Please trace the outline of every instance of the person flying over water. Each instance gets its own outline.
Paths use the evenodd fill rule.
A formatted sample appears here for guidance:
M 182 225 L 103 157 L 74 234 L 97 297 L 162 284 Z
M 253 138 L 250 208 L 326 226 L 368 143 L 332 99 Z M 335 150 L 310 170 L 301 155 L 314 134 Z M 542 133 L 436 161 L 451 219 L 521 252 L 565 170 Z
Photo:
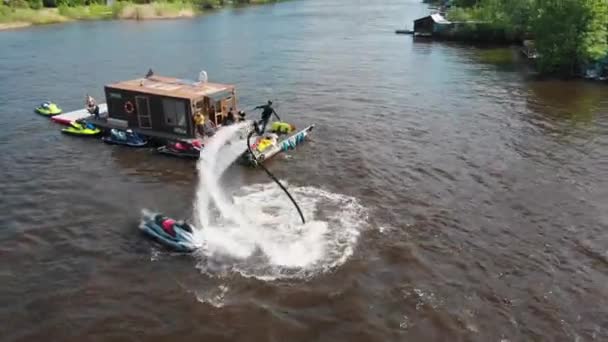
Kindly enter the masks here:
M 258 126 L 259 127 L 258 134 L 261 135 L 265 132 L 266 126 L 271 117 L 272 113 L 276 116 L 279 121 L 281 121 L 280 117 L 278 115 L 274 109 L 272 107 L 272 101 L 268 100 L 267 104 L 255 107 L 254 109 L 263 109 L 261 116 L 261 119 Z

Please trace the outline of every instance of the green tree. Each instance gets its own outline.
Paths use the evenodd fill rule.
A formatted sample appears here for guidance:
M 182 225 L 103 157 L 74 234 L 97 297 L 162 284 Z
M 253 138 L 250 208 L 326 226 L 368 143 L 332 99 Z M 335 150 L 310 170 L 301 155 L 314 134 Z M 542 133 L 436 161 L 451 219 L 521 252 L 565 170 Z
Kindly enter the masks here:
M 578 45 L 578 39 L 584 26 L 582 22 L 583 12 L 579 0 L 538 0 L 532 21 L 532 30 L 535 38 L 536 46 L 540 55 L 538 65 L 542 73 L 566 72 L 573 72 L 576 65 Z
M 608 0 L 455 0 L 455 4 L 459 6 L 452 9 L 449 14 L 450 19 L 457 21 L 479 20 L 489 22 L 493 29 L 499 32 L 504 32 L 505 38 L 510 39 L 516 38 L 521 39 L 530 35 L 534 37 L 539 55 L 538 65 L 542 73 L 574 73 L 578 65 L 591 62 L 606 57 L 608 50 Z
M 576 67 L 582 63 L 596 60 L 604 56 L 608 50 L 608 2 L 604 0 L 537 0 L 536 7 L 531 18 L 532 29 L 539 55 L 539 67 L 541 72 L 550 73 L 576 73 Z
M 580 45 L 578 49 L 579 56 L 584 62 L 597 60 L 605 56 L 608 51 L 608 1 L 604 0 L 586 0 L 582 2 L 583 12 L 583 22 L 586 23 L 580 37 Z

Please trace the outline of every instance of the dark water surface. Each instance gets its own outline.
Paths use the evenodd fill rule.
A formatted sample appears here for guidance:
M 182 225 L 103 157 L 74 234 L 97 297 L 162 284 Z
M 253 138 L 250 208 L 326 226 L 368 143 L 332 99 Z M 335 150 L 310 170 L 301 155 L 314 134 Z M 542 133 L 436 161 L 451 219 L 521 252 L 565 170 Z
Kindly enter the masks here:
M 429 11 L 417 1 L 312 0 L 218 12 L 194 20 L 141 22 L 87 22 L 0 32 L 0 339 L 4 341 L 83 341 L 87 340 L 206 341 L 606 341 L 608 335 L 608 86 L 588 82 L 537 81 L 525 68 L 515 50 L 416 41 L 392 32 Z M 141 208 L 157 208 L 173 215 L 190 215 L 197 181 L 195 163 L 159 156 L 149 151 L 106 146 L 97 141 L 62 136 L 57 125 L 31 113 L 36 104 L 47 97 L 69 110 L 82 107 L 86 92 L 101 100 L 105 83 L 142 76 L 149 67 L 164 75 L 194 78 L 203 68 L 213 81 L 236 83 L 245 109 L 269 98 L 277 101 L 279 113 L 300 125 L 313 121 L 318 124 L 313 140 L 286 159 L 270 163 L 271 168 L 292 186 L 311 186 L 357 198 L 369 213 L 351 257 L 339 267 L 302 279 L 268 281 L 233 273 L 210 275 L 199 271 L 192 257 L 167 255 L 136 231 Z M 192 289 L 220 283 L 230 286 L 221 306 L 199 301 Z M 262 171 L 231 168 L 245 184 L 268 181 Z

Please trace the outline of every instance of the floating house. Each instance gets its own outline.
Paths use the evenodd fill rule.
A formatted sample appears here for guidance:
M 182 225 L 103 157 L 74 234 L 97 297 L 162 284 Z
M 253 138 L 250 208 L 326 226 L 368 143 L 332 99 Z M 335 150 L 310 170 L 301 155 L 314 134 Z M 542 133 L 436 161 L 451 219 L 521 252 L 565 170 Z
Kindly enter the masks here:
M 411 33 L 416 37 L 428 37 L 440 40 L 448 40 L 495 43 L 496 42 L 506 42 L 514 40 L 514 37 L 508 36 L 504 29 L 493 27 L 490 22 L 478 21 L 450 21 L 446 19 L 442 13 L 435 13 L 428 16 L 418 19 L 414 21 L 414 28 L 412 32 L 402 31 L 396 33 Z
M 452 23 L 444 18 L 441 14 L 437 13 L 418 19 L 414 21 L 414 35 L 419 36 L 426 36 L 430 37 L 447 30 L 451 27 Z
M 221 123 L 230 109 L 237 113 L 237 99 L 235 87 L 229 84 L 209 83 L 206 79 L 206 74 L 197 81 L 192 81 L 169 77 L 157 76 L 150 71 L 146 77 L 105 85 L 105 94 L 107 105 L 107 117 L 100 119 L 88 119 L 94 124 L 104 128 L 130 129 L 137 133 L 154 138 L 177 140 L 188 140 L 196 138 L 195 115 L 202 114 L 209 120 L 217 125 Z

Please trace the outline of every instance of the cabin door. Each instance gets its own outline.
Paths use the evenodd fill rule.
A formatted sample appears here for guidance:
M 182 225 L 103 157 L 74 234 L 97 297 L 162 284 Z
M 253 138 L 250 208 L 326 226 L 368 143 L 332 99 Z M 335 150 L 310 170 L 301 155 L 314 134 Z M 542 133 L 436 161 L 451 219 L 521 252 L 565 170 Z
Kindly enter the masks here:
M 149 101 L 148 97 L 138 96 L 137 95 L 136 100 L 137 112 L 139 127 L 148 129 L 152 128 L 150 113 Z

